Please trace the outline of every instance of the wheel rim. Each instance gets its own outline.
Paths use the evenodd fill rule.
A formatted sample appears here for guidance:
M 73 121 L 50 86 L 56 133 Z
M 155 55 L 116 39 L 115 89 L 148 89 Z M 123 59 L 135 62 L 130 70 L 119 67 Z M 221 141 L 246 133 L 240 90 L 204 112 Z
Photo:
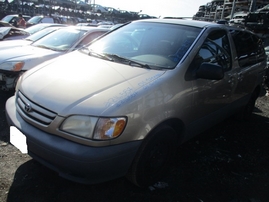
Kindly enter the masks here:
M 163 170 L 165 166 L 169 156 L 171 153 L 171 151 L 168 146 L 167 143 L 163 142 L 165 143 L 159 143 L 155 145 L 149 153 L 148 158 L 148 162 L 145 167 L 146 174 L 147 173 L 151 175 L 154 176 Z

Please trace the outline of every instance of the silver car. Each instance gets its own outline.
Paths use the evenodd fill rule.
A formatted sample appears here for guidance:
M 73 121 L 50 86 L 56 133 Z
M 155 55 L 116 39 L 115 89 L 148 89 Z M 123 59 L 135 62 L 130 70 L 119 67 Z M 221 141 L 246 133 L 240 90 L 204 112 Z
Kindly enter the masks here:
M 67 27 L 57 30 L 52 33 L 45 36 L 27 46 L 23 46 L 12 48 L 0 49 L 0 90 L 7 91 L 14 90 L 17 81 L 20 75 L 24 73 L 24 72 L 41 63 L 54 58 L 75 50 L 85 45 L 97 37 L 109 31 L 109 29 L 100 28 L 92 27 L 80 27 L 75 26 L 71 27 Z
M 234 114 L 243 119 L 251 118 L 252 110 L 261 89 L 266 66 L 266 58 L 262 42 L 259 37 L 248 31 L 208 22 L 172 19 L 151 19 L 134 21 L 112 31 L 79 50 L 65 55 L 37 66 L 21 76 L 16 87 L 16 94 L 6 102 L 6 110 L 11 129 L 10 139 L 12 144 L 38 161 L 59 173 L 62 177 L 84 183 L 98 183 L 124 176 L 136 185 L 144 187 L 159 181 L 166 172 L 170 162 L 174 159 L 175 151 L 178 145 L 186 141 L 217 123 Z M 238 45 L 247 43 L 249 49 L 235 45 L 234 39 Z
M 9 40 L 16 40 L 25 38 L 29 36 L 30 34 L 23 29 L 14 27 L 0 27 L 0 44 L 2 41 Z
M 0 47 L 0 51 L 3 50 L 5 50 L 9 48 L 13 48 L 22 46 L 29 45 L 34 42 L 51 33 L 61 28 L 62 28 L 62 26 L 60 27 L 54 26 L 52 27 L 48 27 L 36 32 L 25 38 L 21 39 L 14 40 L 10 40 L 2 41 Z

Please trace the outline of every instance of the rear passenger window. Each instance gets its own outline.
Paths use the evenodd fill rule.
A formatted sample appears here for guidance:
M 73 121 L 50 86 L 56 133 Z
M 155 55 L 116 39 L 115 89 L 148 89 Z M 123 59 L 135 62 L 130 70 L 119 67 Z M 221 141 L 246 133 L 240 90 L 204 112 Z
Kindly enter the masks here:
M 246 67 L 253 65 L 257 63 L 259 59 L 263 60 L 265 58 L 262 56 L 266 55 L 264 53 L 263 43 L 261 39 L 257 36 L 249 32 L 240 30 L 231 30 L 232 37 L 234 41 L 235 46 L 238 58 L 239 65 L 243 68 Z M 256 57 L 259 56 L 258 58 Z

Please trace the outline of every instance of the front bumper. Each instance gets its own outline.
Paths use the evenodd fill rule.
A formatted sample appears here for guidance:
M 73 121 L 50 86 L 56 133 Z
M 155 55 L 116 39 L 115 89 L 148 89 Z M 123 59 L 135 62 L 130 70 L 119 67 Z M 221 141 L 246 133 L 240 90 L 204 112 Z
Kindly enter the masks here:
M 81 183 L 92 184 L 104 182 L 124 176 L 127 172 L 138 149 L 141 143 L 141 141 L 128 142 L 123 144 L 103 147 L 93 147 L 79 144 L 65 139 L 61 137 L 49 134 L 39 129 L 34 127 L 23 120 L 16 110 L 15 99 L 15 95 L 7 100 L 6 105 L 6 114 L 9 125 L 14 126 L 22 132 L 26 136 L 28 149 L 28 153 L 31 157 L 53 170 L 59 173 L 60 176 L 73 181 Z

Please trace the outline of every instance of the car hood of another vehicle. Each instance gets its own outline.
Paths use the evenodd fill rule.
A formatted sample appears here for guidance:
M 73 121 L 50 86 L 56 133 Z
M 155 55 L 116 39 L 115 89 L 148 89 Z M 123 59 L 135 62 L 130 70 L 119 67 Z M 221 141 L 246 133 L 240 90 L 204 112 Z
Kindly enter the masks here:
M 113 110 L 113 107 L 121 108 L 117 106 L 136 98 L 134 97 L 139 91 L 148 87 L 166 71 L 140 68 L 108 61 L 97 58 L 76 51 L 69 53 L 54 60 L 46 62 L 26 72 L 22 78 L 19 89 L 26 97 L 36 103 L 63 116 L 70 114 L 83 114 L 100 115 L 109 108 Z
M 14 30 L 23 31 L 21 35 L 21 36 L 25 38 L 26 37 L 30 35 L 31 34 L 29 34 L 22 29 L 21 28 L 11 27 L 0 27 L 0 40 L 4 39 L 5 36 L 12 30 Z M 19 37 L 18 35 L 17 37 Z
M 2 40 L 9 32 L 12 28 L 13 27 L 0 27 L 0 40 Z
M 0 50 L 4 50 L 5 49 L 18 47 L 31 44 L 32 42 L 33 41 L 21 40 L 12 40 L 8 41 L 1 41 Z
M 31 66 L 24 65 L 26 66 L 22 69 L 27 70 L 40 63 L 48 59 L 51 59 L 60 55 L 64 53 L 63 52 L 59 52 L 47 49 L 35 47 L 30 45 L 28 46 L 24 46 L 12 48 L 4 49 L 0 49 L 0 64 L 4 62 L 23 61 L 27 63 Z

